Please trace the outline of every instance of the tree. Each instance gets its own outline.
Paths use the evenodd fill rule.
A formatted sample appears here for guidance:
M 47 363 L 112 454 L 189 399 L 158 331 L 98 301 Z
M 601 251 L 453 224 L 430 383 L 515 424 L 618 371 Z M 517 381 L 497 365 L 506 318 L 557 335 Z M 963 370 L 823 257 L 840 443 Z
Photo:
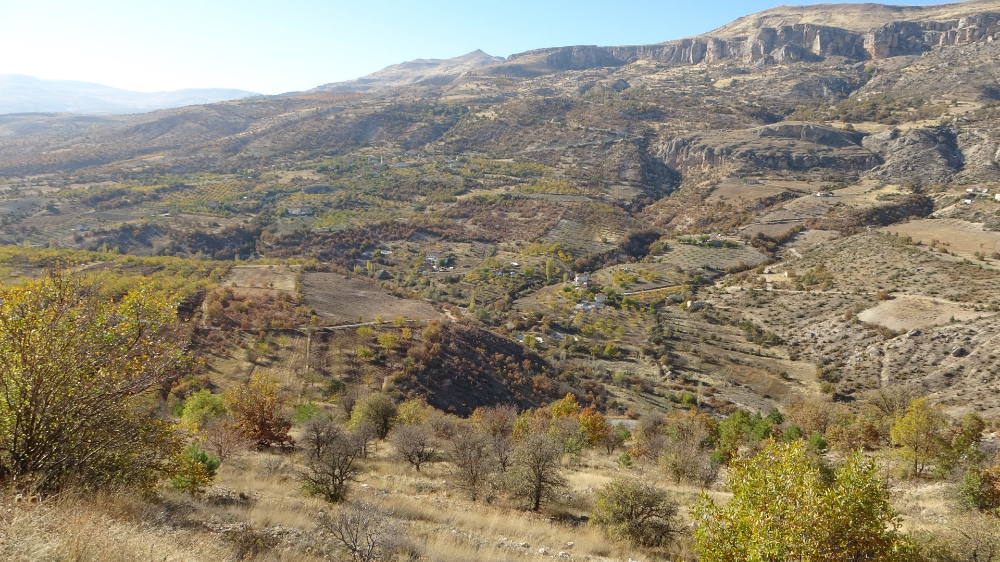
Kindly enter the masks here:
M 471 501 L 475 502 L 488 489 L 495 465 L 492 461 L 486 436 L 478 432 L 458 432 L 446 447 L 445 455 L 450 464 L 449 469 L 455 481 L 456 486 L 465 492 Z
M 892 425 L 891 432 L 892 443 L 899 448 L 897 452 L 902 459 L 913 462 L 913 473 L 919 476 L 929 463 L 933 462 L 945 449 L 944 432 L 948 426 L 948 417 L 939 407 L 931 406 L 927 398 L 921 398 L 911 402 L 904 414 Z
M 211 457 L 201 449 L 198 443 L 194 442 L 185 449 L 180 459 L 178 468 L 170 481 L 170 485 L 175 489 L 195 495 L 200 494 L 206 486 L 213 481 L 221 461 L 218 457 Z
M 421 465 L 434 461 L 438 454 L 438 448 L 432 431 L 427 425 L 401 425 L 394 430 L 391 440 L 397 454 L 404 460 L 410 464 L 419 472 Z
M 612 431 L 609 432 L 602 441 L 609 455 L 613 454 L 616 449 L 624 445 L 632 437 L 631 433 L 622 422 L 619 422 Z
M 349 433 L 335 423 L 314 418 L 303 428 L 303 440 L 306 451 L 306 469 L 300 473 L 300 480 L 306 493 L 318 495 L 330 502 L 336 503 L 346 499 L 350 484 L 360 472 L 355 462 L 362 456 L 364 448 L 356 434 Z
M 229 420 L 221 419 L 214 419 L 206 423 L 202 431 L 205 439 L 205 446 L 208 451 L 223 461 L 242 451 L 246 450 L 251 444 L 250 440 Z
M 677 503 L 670 500 L 667 493 L 650 484 L 627 478 L 618 478 L 605 485 L 598 493 L 590 523 L 604 528 L 606 533 L 612 538 L 618 540 L 626 540 L 635 545 L 649 547 L 657 547 L 669 544 L 680 531 L 680 523 Z
M 606 442 L 608 436 L 612 433 L 612 429 L 603 415 L 592 407 L 588 407 L 580 411 L 577 417 L 585 438 L 587 445 L 593 447 Z
M 667 440 L 657 459 L 659 464 L 675 482 L 687 481 L 704 486 L 712 483 L 717 479 L 718 465 L 710 455 L 715 442 L 716 423 L 709 415 L 690 412 L 685 414 L 676 414 L 669 417 L 664 430 Z
M 41 491 L 53 490 L 70 478 L 82 486 L 116 483 L 151 488 L 159 477 L 170 470 L 183 445 L 167 424 L 149 415 L 143 407 L 150 389 L 163 386 L 176 376 L 169 368 L 182 357 L 183 336 L 175 331 L 176 303 L 143 285 L 113 296 L 57 272 L 39 280 L 14 287 L 0 287 L 0 479 Z
M 889 503 L 889 494 L 875 464 L 857 452 L 835 471 L 830 483 L 802 440 L 784 445 L 768 440 L 762 451 L 753 457 L 732 459 L 727 485 L 733 496 L 728 505 L 719 506 L 704 492 L 692 511 L 695 527 L 696 547 L 703 562 L 718 562 L 738 560 L 807 560 L 811 562 L 828 562 L 858 560 L 891 562 L 909 560 L 915 548 L 909 537 L 898 532 L 899 519 Z
M 374 393 L 358 401 L 353 410 L 348 425 L 352 430 L 367 422 L 372 425 L 378 438 L 385 439 L 395 423 L 398 410 L 394 401 L 388 395 L 380 393 Z
M 354 562 L 373 562 L 390 559 L 398 531 L 392 511 L 380 509 L 377 505 L 369 502 L 357 502 L 339 509 L 332 515 L 321 513 L 318 521 L 319 527 L 339 545 L 350 553 Z
M 226 413 L 223 396 L 214 394 L 209 389 L 203 389 L 188 397 L 184 402 L 181 417 L 184 422 L 191 424 L 199 428 L 203 426 L 208 420 L 222 416 Z
M 377 338 L 379 345 L 388 352 L 392 350 L 398 341 L 399 337 L 394 334 L 388 332 L 380 334 Z
M 552 498 L 554 494 L 566 486 L 566 481 L 560 474 L 563 446 L 541 433 L 530 433 L 518 442 L 507 479 L 508 488 L 514 496 L 526 500 L 534 511 L 538 511 L 543 500 Z
M 473 420 L 477 422 L 477 430 L 483 435 L 486 446 L 493 459 L 498 471 L 502 474 L 506 473 L 512 462 L 515 448 L 513 442 L 514 430 L 518 417 L 517 409 L 510 405 L 502 405 L 477 409 L 473 415 Z
M 288 433 L 293 423 L 284 416 L 284 401 L 278 394 L 278 385 L 263 372 L 258 372 L 246 383 L 236 386 L 225 395 L 225 403 L 233 419 L 233 424 L 259 448 L 270 446 L 288 447 L 293 443 Z

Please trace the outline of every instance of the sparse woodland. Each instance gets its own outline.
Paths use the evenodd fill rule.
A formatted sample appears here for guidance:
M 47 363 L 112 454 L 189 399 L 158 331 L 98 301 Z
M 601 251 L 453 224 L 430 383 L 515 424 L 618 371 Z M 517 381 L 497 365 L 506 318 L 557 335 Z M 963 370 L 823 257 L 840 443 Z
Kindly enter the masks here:
M 696 38 L 642 47 L 541 49 L 464 72 L 403 85 L 366 81 L 293 94 L 126 116 L 7 115 L 0 130 L 0 559 L 20 562 L 132 560 L 387 561 L 789 561 L 981 562 L 1000 559 L 1000 217 L 997 1 L 918 8 L 870 5 L 776 8 Z

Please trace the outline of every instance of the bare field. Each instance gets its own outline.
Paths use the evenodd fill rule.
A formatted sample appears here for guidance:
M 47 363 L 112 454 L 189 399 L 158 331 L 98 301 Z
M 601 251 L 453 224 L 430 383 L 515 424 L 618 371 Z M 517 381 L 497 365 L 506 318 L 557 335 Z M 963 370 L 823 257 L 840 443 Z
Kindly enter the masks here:
M 783 193 L 790 190 L 790 189 L 782 185 L 776 185 L 769 182 L 766 184 L 746 184 L 739 182 L 727 181 L 719 185 L 706 200 L 707 203 L 714 203 L 726 201 L 730 202 L 742 200 L 745 201 L 751 201 Z
M 966 321 L 990 315 L 981 311 L 977 311 L 967 305 L 963 306 L 938 299 L 903 296 L 891 300 L 885 301 L 872 308 L 863 311 L 857 315 L 861 321 L 884 326 L 894 330 L 909 330 L 948 323 L 953 319 L 957 321 Z
M 738 248 L 722 248 L 681 244 L 672 244 L 670 251 L 662 255 L 653 257 L 657 263 L 642 264 L 643 268 L 665 275 L 668 271 L 662 271 L 663 266 L 671 267 L 678 266 L 685 269 L 708 268 L 722 270 L 738 265 L 742 262 L 748 265 L 755 266 L 765 261 L 766 257 L 751 246 L 742 245 Z
M 302 281 L 307 304 L 313 308 L 321 318 L 341 323 L 370 322 L 380 316 L 387 321 L 399 316 L 412 320 L 422 320 L 441 319 L 442 315 L 426 302 L 399 298 L 378 286 L 359 279 L 347 278 L 342 274 L 328 273 L 304 273 Z
M 974 223 L 953 219 L 920 219 L 886 228 L 885 231 L 905 236 L 909 236 L 916 242 L 928 244 L 935 239 L 940 241 L 948 251 L 971 257 L 976 251 L 990 255 L 995 252 L 1000 252 L 1000 232 L 984 231 L 981 223 Z
M 297 267 L 276 265 L 265 265 L 255 266 L 239 266 L 233 267 L 222 283 L 222 286 L 241 287 L 248 288 L 259 287 L 287 291 L 295 291 L 295 278 L 298 272 Z

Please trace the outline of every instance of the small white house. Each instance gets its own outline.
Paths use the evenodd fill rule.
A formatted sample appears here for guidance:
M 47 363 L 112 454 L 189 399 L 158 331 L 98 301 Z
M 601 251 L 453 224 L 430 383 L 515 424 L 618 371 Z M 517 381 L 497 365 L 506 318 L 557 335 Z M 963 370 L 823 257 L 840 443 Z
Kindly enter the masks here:
M 580 284 L 588 283 L 589 282 L 589 278 L 587 276 L 583 275 L 577 274 L 574 279 L 575 283 L 579 285 Z
M 602 293 L 598 293 L 595 297 L 595 302 L 599 304 L 602 304 L 606 302 L 608 298 L 606 294 Z

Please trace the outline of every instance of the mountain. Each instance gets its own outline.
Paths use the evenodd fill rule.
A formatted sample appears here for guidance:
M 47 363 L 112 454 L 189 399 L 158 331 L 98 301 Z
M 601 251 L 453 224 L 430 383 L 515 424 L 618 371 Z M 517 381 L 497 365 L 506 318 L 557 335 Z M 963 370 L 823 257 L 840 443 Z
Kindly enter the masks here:
M 345 91 L 364 92 L 377 91 L 395 87 L 414 84 L 433 85 L 445 85 L 450 83 L 462 74 L 472 70 L 495 65 L 502 63 L 505 59 L 488 55 L 479 49 L 465 55 L 448 59 L 417 59 L 390 66 L 358 79 L 319 86 L 309 92 L 340 92 Z
M 51 80 L 44 80 L 24 75 L 0 75 L 0 114 L 30 113 L 119 114 L 141 113 L 162 109 L 213 103 L 244 98 L 259 95 L 254 93 L 235 89 L 188 89 L 150 93 L 130 91 L 87 82 Z

